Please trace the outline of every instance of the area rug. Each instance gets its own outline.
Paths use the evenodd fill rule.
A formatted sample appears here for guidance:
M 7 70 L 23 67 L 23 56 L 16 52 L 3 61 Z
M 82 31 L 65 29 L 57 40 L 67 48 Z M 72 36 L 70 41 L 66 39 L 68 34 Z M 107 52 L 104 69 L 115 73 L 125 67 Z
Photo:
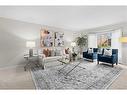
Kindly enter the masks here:
M 118 66 L 116 66 L 112 68 L 110 65 L 102 64 L 91 63 L 86 61 L 80 62 L 82 63 L 71 72 L 67 75 L 66 75 L 68 71 L 72 69 L 74 66 L 78 64 L 78 62 L 75 62 L 66 66 L 64 69 L 60 70 L 65 64 L 62 65 L 60 62 L 55 61 L 55 62 L 48 63 L 51 64 L 47 66 L 44 70 L 37 68 L 32 69 L 31 72 L 36 88 L 36 89 L 40 89 L 44 90 L 49 89 L 62 89 L 60 90 L 67 89 L 101 89 L 107 89 L 111 84 L 120 74 L 120 73 L 122 70 L 123 69 Z

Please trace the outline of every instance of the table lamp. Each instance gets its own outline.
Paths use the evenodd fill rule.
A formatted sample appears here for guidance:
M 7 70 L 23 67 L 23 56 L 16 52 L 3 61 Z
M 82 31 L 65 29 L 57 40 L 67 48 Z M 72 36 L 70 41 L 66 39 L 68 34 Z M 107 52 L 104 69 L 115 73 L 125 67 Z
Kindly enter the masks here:
M 27 41 L 26 43 L 26 47 L 30 48 L 29 49 L 29 57 L 32 57 L 33 55 L 33 49 L 35 46 L 35 41 Z

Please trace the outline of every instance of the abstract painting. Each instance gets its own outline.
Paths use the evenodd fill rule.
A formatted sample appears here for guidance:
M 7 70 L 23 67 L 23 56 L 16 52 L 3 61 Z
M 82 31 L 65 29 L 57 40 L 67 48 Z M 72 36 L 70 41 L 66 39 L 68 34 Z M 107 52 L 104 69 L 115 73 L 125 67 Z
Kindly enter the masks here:
M 109 33 L 105 33 L 103 34 L 98 34 L 97 37 L 97 44 L 98 48 L 111 48 L 111 35 L 113 34 Z
M 58 46 L 64 46 L 64 40 L 63 36 L 64 38 L 64 33 L 55 32 L 55 41 L 54 45 L 57 47 Z
M 53 45 L 53 33 L 48 31 L 49 30 L 41 30 L 40 37 L 40 43 L 41 47 L 52 47 Z

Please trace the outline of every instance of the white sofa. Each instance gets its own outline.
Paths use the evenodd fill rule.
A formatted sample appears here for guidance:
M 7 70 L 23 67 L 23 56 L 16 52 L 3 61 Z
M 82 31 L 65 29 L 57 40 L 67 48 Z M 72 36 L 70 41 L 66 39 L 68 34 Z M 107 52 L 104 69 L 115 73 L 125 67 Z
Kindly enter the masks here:
M 65 60 L 65 58 L 70 59 L 70 55 L 65 53 L 64 49 L 63 51 L 62 49 L 61 55 L 57 56 L 55 56 L 45 57 L 45 53 L 44 55 L 41 49 L 34 49 L 33 51 L 33 55 L 38 55 L 39 63 L 43 65 L 45 69 L 46 62 L 47 63 L 51 63 L 53 61 L 58 61 L 56 60 L 64 58 Z M 24 55 L 28 54 L 29 56 L 29 50 L 25 51 L 25 54 Z
M 51 63 L 53 61 L 57 61 L 59 59 L 69 59 L 70 61 L 70 54 L 66 54 L 64 50 L 62 50 L 61 55 L 57 56 L 55 56 L 45 57 L 45 53 L 44 55 L 43 53 L 40 49 L 40 52 L 38 49 L 39 58 L 39 62 L 41 62 L 41 65 L 42 63 L 45 69 L 45 65 L 48 63 Z

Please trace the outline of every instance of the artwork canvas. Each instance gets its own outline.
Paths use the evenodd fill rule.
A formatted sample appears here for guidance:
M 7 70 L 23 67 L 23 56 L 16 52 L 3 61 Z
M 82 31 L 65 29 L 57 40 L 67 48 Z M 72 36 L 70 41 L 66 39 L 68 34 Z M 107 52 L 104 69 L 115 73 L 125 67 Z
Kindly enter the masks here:
M 97 37 L 97 44 L 98 48 L 111 48 L 111 33 L 105 33 L 103 34 L 98 34 Z
M 40 43 L 41 47 L 52 47 L 53 45 L 53 33 L 47 30 L 41 30 L 40 37 Z
M 64 46 L 64 40 L 63 36 L 64 38 L 64 33 L 55 32 L 55 41 L 54 45 L 57 46 Z

